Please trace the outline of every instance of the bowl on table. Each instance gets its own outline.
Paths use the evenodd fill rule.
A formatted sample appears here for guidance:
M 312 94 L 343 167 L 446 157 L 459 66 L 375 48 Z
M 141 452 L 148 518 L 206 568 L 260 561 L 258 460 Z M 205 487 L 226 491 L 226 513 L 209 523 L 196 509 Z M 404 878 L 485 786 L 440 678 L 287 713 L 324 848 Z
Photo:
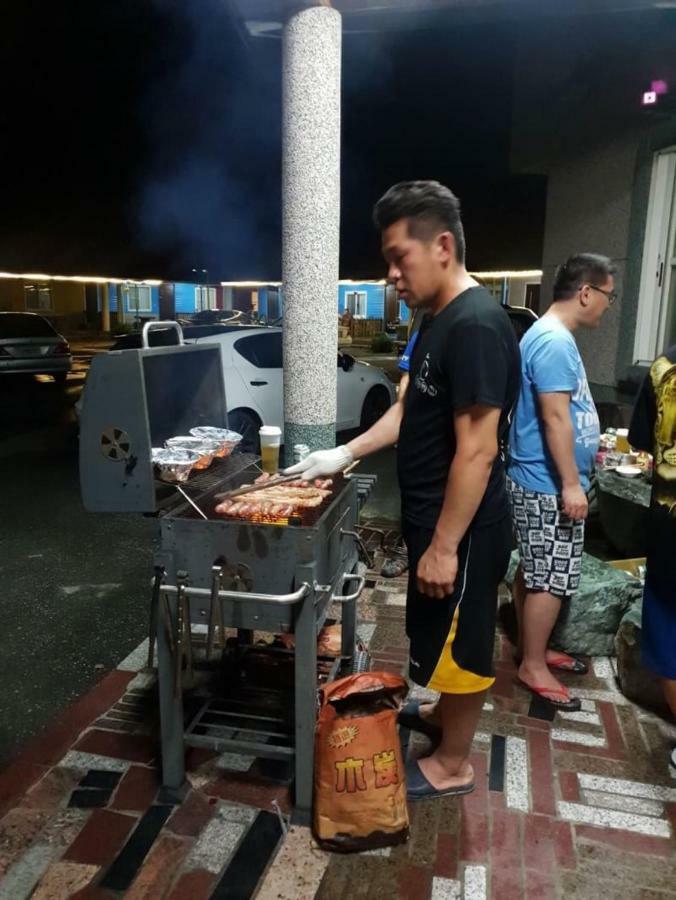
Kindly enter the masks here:
M 615 470 L 618 475 L 625 478 L 637 478 L 643 474 L 643 470 L 639 466 L 631 465 L 620 465 Z

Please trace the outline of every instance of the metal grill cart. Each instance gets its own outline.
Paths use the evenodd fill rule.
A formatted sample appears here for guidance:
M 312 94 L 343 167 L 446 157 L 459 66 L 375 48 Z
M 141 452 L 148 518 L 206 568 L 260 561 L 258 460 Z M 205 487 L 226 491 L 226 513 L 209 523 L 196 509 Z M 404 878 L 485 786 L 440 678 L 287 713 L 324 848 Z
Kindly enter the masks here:
M 355 649 L 356 603 L 365 583 L 359 561 L 358 510 L 375 480 L 370 476 L 338 476 L 322 504 L 289 519 L 236 520 L 216 515 L 217 495 L 253 481 L 260 472 L 256 456 L 235 452 L 190 477 L 180 488 L 157 480 L 151 461 L 151 448 L 198 425 L 227 426 L 227 409 L 219 345 L 185 345 L 177 325 L 178 344 L 168 347 L 148 347 L 149 330 L 170 323 L 149 323 L 144 329 L 142 349 L 119 351 L 95 357 L 85 388 L 80 435 L 80 478 L 84 506 L 92 512 L 144 512 L 158 517 L 160 548 L 156 553 L 151 608 L 151 639 L 157 635 L 163 782 L 166 791 L 179 795 L 185 784 L 184 753 L 186 745 L 293 762 L 295 771 L 295 820 L 308 822 L 312 796 L 313 742 L 318 682 L 335 677 L 339 668 L 363 666 Z M 341 601 L 341 655 L 336 659 L 317 658 L 317 638 L 333 601 Z M 252 642 L 254 631 L 293 635 L 294 650 L 266 649 Z M 194 682 L 195 670 L 211 671 L 211 691 L 202 686 L 191 697 L 192 715 L 184 719 L 184 693 Z M 237 638 L 224 644 L 224 628 L 236 629 Z M 195 632 L 206 632 L 206 642 L 197 647 Z M 270 684 L 270 673 L 278 671 L 279 683 Z

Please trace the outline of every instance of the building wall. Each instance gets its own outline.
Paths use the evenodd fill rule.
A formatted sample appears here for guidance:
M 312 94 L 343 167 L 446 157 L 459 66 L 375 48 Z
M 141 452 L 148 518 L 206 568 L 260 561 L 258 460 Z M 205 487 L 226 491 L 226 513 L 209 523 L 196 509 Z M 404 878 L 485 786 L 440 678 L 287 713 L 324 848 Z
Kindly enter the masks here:
M 195 312 L 196 307 L 195 296 L 195 289 L 196 285 L 192 283 L 175 283 L 175 309 L 177 314 L 182 313 L 186 313 L 190 314 Z
M 19 279 L 0 279 L 0 310 L 5 311 L 25 311 L 24 288 L 24 282 Z
M 622 312 L 628 248 L 629 227 L 638 145 L 638 138 L 629 135 L 554 166 L 549 174 L 546 218 L 542 268 L 541 313 L 550 305 L 555 268 L 572 254 L 578 252 L 595 252 L 609 256 L 617 266 L 620 298 L 604 317 L 599 330 L 580 330 L 576 336 L 590 382 L 612 386 L 617 380 L 616 364 L 619 342 L 633 342 L 634 321 L 625 323 L 625 332 L 621 333 Z
M 40 313 L 61 327 L 79 327 L 85 324 L 86 299 L 84 283 L 76 282 L 61 282 L 55 281 L 39 282 L 13 278 L 11 279 L 0 279 L 0 310 L 7 311 L 32 311 Z M 51 308 L 43 310 L 28 309 L 26 305 L 25 287 L 32 284 L 45 284 L 50 288 Z
M 625 377 L 633 356 L 645 224 L 653 152 L 676 142 L 676 120 L 674 101 L 648 113 L 640 106 L 641 94 L 650 88 L 651 79 L 666 79 L 672 96 L 676 91 L 676 10 L 654 10 L 650 12 L 544 20 L 524 25 L 519 40 L 515 77 L 512 141 L 512 171 L 545 174 L 549 177 L 542 268 L 540 313 L 549 305 L 555 267 L 573 252 L 590 251 L 609 255 L 618 267 L 620 298 L 595 332 L 581 332 L 576 336 L 591 382 L 612 387 Z

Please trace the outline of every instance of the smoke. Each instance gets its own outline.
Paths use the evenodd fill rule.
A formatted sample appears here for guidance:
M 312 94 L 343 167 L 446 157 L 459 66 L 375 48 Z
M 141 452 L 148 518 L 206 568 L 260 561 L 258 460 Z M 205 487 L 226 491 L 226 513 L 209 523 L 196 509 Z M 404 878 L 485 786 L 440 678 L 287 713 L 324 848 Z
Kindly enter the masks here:
M 164 26 L 150 81 L 141 104 L 141 118 L 145 132 L 146 164 L 133 211 L 138 239 L 144 247 L 167 258 L 168 275 L 188 279 L 192 268 L 208 269 L 211 279 L 275 278 L 279 270 L 280 175 L 279 170 L 281 103 L 279 95 L 279 51 L 277 43 L 266 40 L 263 53 L 255 44 L 247 46 L 223 0 L 188 2 L 177 0 L 154 0 Z
M 145 187 L 137 221 L 142 233 L 155 250 L 172 250 L 178 254 L 178 262 L 186 268 L 186 276 L 192 267 L 206 268 L 213 274 L 220 272 L 235 260 L 247 255 L 250 259 L 255 246 L 253 238 L 257 223 L 248 203 L 245 186 L 229 179 L 222 163 L 195 152 L 164 176 L 149 179 Z

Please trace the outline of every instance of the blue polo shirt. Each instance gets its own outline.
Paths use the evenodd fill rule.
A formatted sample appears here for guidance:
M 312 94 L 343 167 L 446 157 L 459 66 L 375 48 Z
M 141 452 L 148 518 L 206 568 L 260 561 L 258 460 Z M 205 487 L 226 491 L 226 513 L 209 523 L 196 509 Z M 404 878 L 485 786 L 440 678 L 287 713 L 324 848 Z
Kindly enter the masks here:
M 508 475 L 525 489 L 547 494 L 559 494 L 561 490 L 560 477 L 546 443 L 544 428 L 540 413 L 538 395 L 542 393 L 570 392 L 570 410 L 575 440 L 575 457 L 582 487 L 585 491 L 589 489 L 592 470 L 600 439 L 600 429 L 598 415 L 592 398 L 582 360 L 572 333 L 553 315 L 545 315 L 526 332 L 521 342 L 521 389 L 510 433 L 510 453 Z

